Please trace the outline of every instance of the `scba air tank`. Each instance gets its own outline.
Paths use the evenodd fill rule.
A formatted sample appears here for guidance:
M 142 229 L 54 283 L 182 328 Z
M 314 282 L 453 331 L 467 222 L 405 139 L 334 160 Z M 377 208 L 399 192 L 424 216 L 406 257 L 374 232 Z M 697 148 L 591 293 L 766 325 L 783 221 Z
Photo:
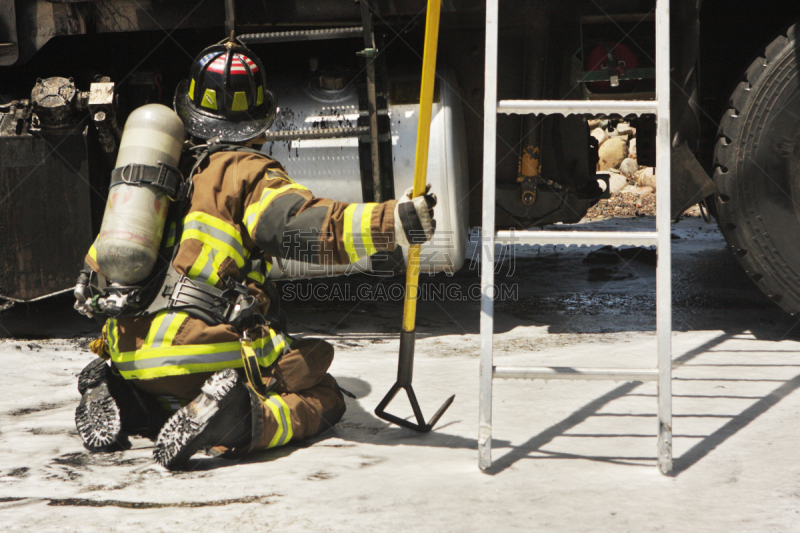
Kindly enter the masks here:
M 179 176 L 176 172 L 185 136 L 183 122 L 173 110 L 161 104 L 149 104 L 135 110 L 128 118 L 122 136 L 116 165 L 112 175 L 108 198 L 100 232 L 94 244 L 98 266 L 113 283 L 121 285 L 133 285 L 145 279 L 154 267 L 162 238 L 170 199 L 169 189 L 177 185 L 176 181 Z

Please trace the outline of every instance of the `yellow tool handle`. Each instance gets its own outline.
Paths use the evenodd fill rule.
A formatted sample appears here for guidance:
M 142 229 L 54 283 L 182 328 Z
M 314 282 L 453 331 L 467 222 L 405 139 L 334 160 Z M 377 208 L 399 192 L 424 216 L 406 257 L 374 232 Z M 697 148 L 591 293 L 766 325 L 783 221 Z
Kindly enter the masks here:
M 427 173 L 431 118 L 435 78 L 441 0 L 429 0 L 427 8 L 419 114 L 413 192 L 412 197 L 422 196 L 425 192 Z M 403 320 L 403 331 L 410 332 L 415 329 L 416 307 L 420 267 L 419 263 L 420 245 L 413 245 L 409 247 Z

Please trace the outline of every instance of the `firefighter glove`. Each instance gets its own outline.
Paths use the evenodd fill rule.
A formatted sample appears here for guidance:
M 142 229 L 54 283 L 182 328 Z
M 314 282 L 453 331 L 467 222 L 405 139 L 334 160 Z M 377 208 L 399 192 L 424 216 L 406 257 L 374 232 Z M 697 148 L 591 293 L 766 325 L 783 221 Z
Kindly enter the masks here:
M 394 224 L 395 241 L 397 245 L 407 247 L 411 245 L 421 244 L 430 240 L 434 233 L 436 225 L 433 208 L 437 202 L 436 194 L 430 193 L 432 185 L 428 184 L 424 195 L 412 199 L 413 189 L 408 189 L 401 199 L 397 202 L 394 215 L 395 220 Z

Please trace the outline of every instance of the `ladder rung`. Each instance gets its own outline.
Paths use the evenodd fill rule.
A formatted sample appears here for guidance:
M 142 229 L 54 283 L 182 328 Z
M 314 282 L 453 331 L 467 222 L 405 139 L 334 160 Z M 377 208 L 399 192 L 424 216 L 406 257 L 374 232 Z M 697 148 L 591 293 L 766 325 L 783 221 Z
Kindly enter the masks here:
M 629 101 L 615 100 L 590 101 L 578 100 L 503 100 L 498 102 L 497 113 L 514 114 L 560 114 L 565 115 L 580 114 L 618 114 L 623 116 L 630 115 L 652 114 L 657 112 L 658 104 L 656 100 L 633 100 Z
M 493 366 L 493 378 L 502 379 L 535 379 L 592 380 L 633 381 L 657 381 L 659 373 L 657 369 L 640 369 L 626 368 L 622 369 L 602 368 L 547 367 L 501 367 Z
M 567 246 L 574 245 L 582 246 L 601 245 L 621 246 L 625 245 L 638 246 L 657 246 L 657 232 L 620 232 L 612 231 L 608 232 L 586 231 L 498 231 L 495 238 L 495 242 L 501 244 L 553 245 L 563 245 Z

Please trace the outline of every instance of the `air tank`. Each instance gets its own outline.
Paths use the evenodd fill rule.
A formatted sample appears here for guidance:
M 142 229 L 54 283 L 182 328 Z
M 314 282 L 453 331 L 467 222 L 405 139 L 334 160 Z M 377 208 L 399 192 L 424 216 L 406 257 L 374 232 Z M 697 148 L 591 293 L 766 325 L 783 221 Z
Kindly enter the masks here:
M 114 283 L 121 285 L 133 285 L 147 278 L 154 267 L 162 238 L 168 209 L 171 200 L 165 191 L 148 184 L 126 182 L 130 165 L 144 165 L 159 168 L 161 163 L 177 168 L 185 136 L 183 122 L 172 109 L 160 104 L 148 104 L 137 109 L 129 116 L 123 132 L 101 228 L 94 245 L 97 263 L 103 273 Z

